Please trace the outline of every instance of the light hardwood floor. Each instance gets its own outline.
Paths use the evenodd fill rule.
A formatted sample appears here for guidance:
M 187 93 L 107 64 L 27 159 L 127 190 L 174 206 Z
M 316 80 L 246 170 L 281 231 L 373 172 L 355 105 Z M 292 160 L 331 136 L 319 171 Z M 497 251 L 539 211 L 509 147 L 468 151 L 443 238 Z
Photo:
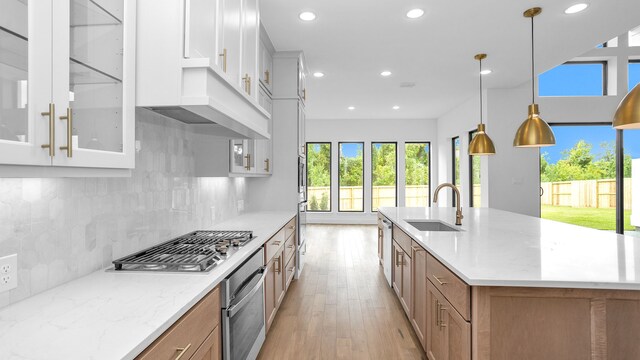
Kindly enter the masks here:
M 277 314 L 258 359 L 426 359 L 425 355 L 397 298 L 385 279 L 377 258 L 377 226 L 325 225 L 309 225 L 307 229 L 307 261 L 301 278 L 293 282 Z

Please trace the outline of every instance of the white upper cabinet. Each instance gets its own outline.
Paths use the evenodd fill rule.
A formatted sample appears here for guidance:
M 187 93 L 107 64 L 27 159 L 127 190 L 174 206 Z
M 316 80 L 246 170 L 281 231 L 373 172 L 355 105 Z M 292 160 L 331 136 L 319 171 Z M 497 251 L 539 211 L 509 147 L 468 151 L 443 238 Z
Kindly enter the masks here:
M 258 50 L 260 42 L 259 38 L 260 34 L 260 27 L 258 5 L 258 0 L 242 0 L 243 7 L 242 48 L 242 68 L 241 72 L 242 80 L 242 87 L 249 96 L 256 97 L 258 92 L 258 83 L 256 74 L 258 69 Z
M 273 89 L 273 99 L 300 99 L 304 103 L 308 97 L 306 86 L 306 82 L 307 70 L 305 64 L 304 54 L 299 51 L 287 51 L 285 52 L 278 52 L 274 54 L 273 71 L 277 73 L 277 82 L 274 82 Z
M 270 135 L 268 128 L 269 114 L 259 103 L 257 75 L 258 67 L 259 25 L 259 0 L 166 0 L 160 5 L 157 0 L 138 0 L 138 20 L 137 105 L 190 124 L 208 124 L 220 128 L 220 134 L 234 138 L 268 139 Z
M 258 59 L 259 65 L 259 75 L 260 83 L 269 94 L 273 94 L 273 55 L 275 51 L 273 46 L 262 24 L 260 27 L 260 42 Z
M 123 169 L 133 168 L 135 160 L 134 142 L 135 36 L 136 2 L 127 0 L 60 0 L 52 1 L 22 0 L 5 0 L 0 17 L 0 100 L 2 104 L 0 112 L 0 164 Z

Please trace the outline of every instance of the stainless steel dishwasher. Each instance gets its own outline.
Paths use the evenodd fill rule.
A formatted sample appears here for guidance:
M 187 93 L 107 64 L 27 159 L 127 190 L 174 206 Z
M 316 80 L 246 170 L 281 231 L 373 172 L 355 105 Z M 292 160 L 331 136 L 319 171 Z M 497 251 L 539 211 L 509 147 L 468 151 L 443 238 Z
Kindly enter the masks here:
M 224 360 L 243 360 L 256 358 L 265 339 L 265 325 L 264 282 L 266 274 L 266 266 L 264 266 L 264 250 L 261 248 L 255 253 L 222 282 L 222 350 Z

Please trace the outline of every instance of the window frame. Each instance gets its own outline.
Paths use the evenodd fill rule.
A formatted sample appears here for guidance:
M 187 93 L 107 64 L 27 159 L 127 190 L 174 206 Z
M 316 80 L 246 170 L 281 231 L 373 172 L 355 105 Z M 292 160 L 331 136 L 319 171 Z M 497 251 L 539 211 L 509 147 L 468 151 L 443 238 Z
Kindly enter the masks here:
M 395 203 L 394 207 L 398 207 L 398 142 L 390 141 L 370 141 L 371 149 L 371 155 L 370 164 L 371 174 L 369 183 L 370 191 L 370 198 L 371 202 L 370 204 L 371 208 L 370 210 L 373 214 L 379 210 L 373 210 L 373 172 L 374 174 L 373 167 L 373 148 L 374 144 L 395 144 Z M 364 171 L 363 174 L 364 177 Z
M 339 141 L 338 144 L 338 200 L 338 213 L 365 213 L 365 185 L 366 181 L 365 166 L 366 161 L 365 146 L 365 141 Z M 362 190 L 363 194 L 362 199 L 362 210 L 341 210 L 341 199 L 340 195 L 341 181 L 340 167 L 341 155 L 341 144 L 361 144 L 362 146 L 363 157 L 362 162 Z
M 456 186 L 456 144 L 456 140 L 460 142 L 460 136 L 456 136 L 451 139 L 452 166 L 452 181 L 451 181 L 454 186 Z M 457 206 L 456 201 L 456 197 L 452 195 L 452 206 L 455 207 Z
M 632 64 L 639 64 L 640 66 L 640 59 L 628 59 L 627 68 L 627 88 L 629 88 L 630 82 L 629 84 L 630 75 L 630 71 L 629 71 L 631 63 Z M 630 91 L 636 86 L 640 85 L 640 83 L 636 84 Z
M 403 186 L 405 190 L 405 197 L 404 199 L 406 207 L 406 190 L 407 186 L 406 179 L 406 144 L 427 144 L 429 149 L 428 156 L 429 165 L 428 166 L 429 175 L 428 180 L 428 194 L 427 201 L 428 207 L 432 206 L 431 200 L 432 196 L 431 192 L 432 186 L 432 152 L 431 141 L 406 141 L 404 143 L 405 157 L 404 155 L 405 165 L 404 170 L 405 177 Z
M 305 143 L 307 154 L 305 161 L 305 176 L 307 176 L 306 191 L 305 197 L 309 202 L 309 181 L 308 183 L 309 159 L 308 152 L 310 144 L 317 145 L 324 145 L 328 144 L 330 152 L 329 165 L 329 177 L 330 181 L 329 190 L 329 210 L 311 210 L 307 207 L 305 212 L 318 213 L 332 213 L 332 204 L 333 182 L 332 165 L 333 163 L 332 142 L 328 142 L 307 142 Z
M 537 92 L 538 97 L 589 97 L 608 96 L 608 60 L 584 60 L 586 61 L 575 60 L 565 62 L 551 69 L 552 70 L 558 67 L 566 65 L 582 65 L 597 64 L 602 65 L 602 91 L 601 95 L 546 95 L 544 96 L 540 95 L 540 91 L 539 86 Z M 538 83 L 540 83 L 539 79 L 541 74 L 538 77 Z
M 475 155 L 468 155 L 469 157 L 469 192 L 468 190 L 469 196 L 469 207 L 474 208 L 474 200 L 473 167 L 473 156 Z M 475 129 L 468 132 L 469 136 L 469 141 L 468 145 L 470 145 L 474 135 L 479 131 Z M 477 207 L 481 207 L 481 205 Z

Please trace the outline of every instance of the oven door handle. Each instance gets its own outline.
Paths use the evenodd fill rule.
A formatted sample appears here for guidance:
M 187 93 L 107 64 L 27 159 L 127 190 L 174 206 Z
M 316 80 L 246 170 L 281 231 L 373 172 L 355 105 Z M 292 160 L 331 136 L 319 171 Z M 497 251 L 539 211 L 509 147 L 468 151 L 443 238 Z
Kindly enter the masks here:
M 226 311 L 228 317 L 232 317 L 245 306 L 253 295 L 263 286 L 264 280 L 267 274 L 266 270 L 266 266 L 264 266 L 255 274 L 257 275 L 261 274 L 260 279 L 249 293 L 243 297 L 240 301 L 233 305 L 229 307 Z

